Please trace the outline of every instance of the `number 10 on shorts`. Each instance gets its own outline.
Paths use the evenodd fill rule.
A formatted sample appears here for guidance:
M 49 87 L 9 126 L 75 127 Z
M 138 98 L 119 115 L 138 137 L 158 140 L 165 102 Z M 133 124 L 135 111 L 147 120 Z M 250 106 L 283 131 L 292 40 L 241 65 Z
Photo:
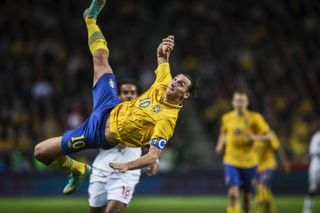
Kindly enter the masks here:
M 86 141 L 85 143 L 84 138 L 85 138 L 84 135 L 83 135 L 79 137 L 72 137 L 71 142 L 72 143 L 67 145 L 69 145 L 70 148 L 70 146 L 74 149 L 78 149 L 82 148 L 86 145 Z

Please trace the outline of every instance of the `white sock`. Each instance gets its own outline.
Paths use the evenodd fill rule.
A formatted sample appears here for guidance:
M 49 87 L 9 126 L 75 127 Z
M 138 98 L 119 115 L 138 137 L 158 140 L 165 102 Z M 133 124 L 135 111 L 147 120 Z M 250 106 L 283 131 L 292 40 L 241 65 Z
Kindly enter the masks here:
M 304 204 L 304 210 L 308 210 L 311 211 L 313 206 L 313 203 L 314 199 L 309 196 L 308 195 L 305 199 Z

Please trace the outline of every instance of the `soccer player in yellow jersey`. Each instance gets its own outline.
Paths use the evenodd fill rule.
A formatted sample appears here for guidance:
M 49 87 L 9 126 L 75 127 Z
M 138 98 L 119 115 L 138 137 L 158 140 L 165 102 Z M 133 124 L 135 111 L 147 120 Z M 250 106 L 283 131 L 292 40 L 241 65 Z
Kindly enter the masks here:
M 225 184 L 228 189 L 228 202 L 227 213 L 240 213 L 241 211 L 238 202 L 241 193 L 243 197 L 243 203 L 242 208 L 243 212 L 250 212 L 250 194 L 255 179 L 258 160 L 253 148 L 254 142 L 258 140 L 265 141 L 269 140 L 271 136 L 269 126 L 264 119 L 259 113 L 247 110 L 249 102 L 247 92 L 240 90 L 234 92 L 232 103 L 234 110 L 223 115 L 221 122 L 221 128 L 216 149 L 216 154 L 222 154 L 224 150 L 224 156 L 223 160 L 224 164 Z
M 277 166 L 276 154 L 278 155 L 283 167 L 285 172 L 288 173 L 290 172 L 291 168 L 290 164 L 285 153 L 281 147 L 279 139 L 273 130 L 270 141 L 256 141 L 254 147 L 258 158 L 258 162 L 256 192 L 256 198 L 255 213 L 264 213 L 262 212 L 270 213 L 274 213 L 276 212 L 270 187 L 271 181 L 275 170 Z
M 194 87 L 191 78 L 185 74 L 180 74 L 172 78 L 170 72 L 169 57 L 174 47 L 174 36 L 169 36 L 162 40 L 157 50 L 158 69 L 155 71 L 156 77 L 154 84 L 144 93 L 131 101 L 122 102 L 118 99 L 116 81 L 109 63 L 109 51 L 107 43 L 96 22 L 97 17 L 105 4 L 105 0 L 93 0 L 89 8 L 85 10 L 84 17 L 88 31 L 88 44 L 93 57 L 93 87 L 92 91 L 93 99 L 93 109 L 91 114 L 87 120 L 77 129 L 66 131 L 62 136 L 49 139 L 36 145 L 34 152 L 36 158 L 50 167 L 70 172 L 69 181 L 63 192 L 66 194 L 70 194 L 77 190 L 84 180 L 90 173 L 91 167 L 68 157 L 67 155 L 86 149 L 95 149 L 100 148 L 109 149 L 116 146 L 140 147 L 150 143 L 150 148 L 147 154 L 136 160 L 121 164 L 115 163 L 108 163 L 111 167 L 122 172 L 137 169 L 154 164 L 157 160 L 162 150 L 173 134 L 179 112 L 182 107 L 183 101 L 189 97 Z

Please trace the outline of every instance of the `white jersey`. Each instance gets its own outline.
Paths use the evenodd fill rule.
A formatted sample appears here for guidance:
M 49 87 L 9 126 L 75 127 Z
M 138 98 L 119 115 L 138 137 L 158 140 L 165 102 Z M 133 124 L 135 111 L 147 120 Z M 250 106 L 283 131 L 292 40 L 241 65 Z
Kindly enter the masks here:
M 140 147 L 138 148 L 130 148 L 129 147 L 122 149 L 114 148 L 107 150 L 100 149 L 100 151 L 93 163 L 93 169 L 96 169 L 107 172 L 114 172 L 115 170 L 110 167 L 109 164 L 110 162 L 117 163 L 123 163 L 135 160 L 140 157 L 141 157 L 142 152 Z M 138 169 L 140 170 L 132 170 L 125 173 L 140 175 L 142 170 Z
M 311 160 L 309 167 L 309 191 L 311 192 L 315 192 L 317 189 L 319 185 L 320 179 L 320 131 L 317 131 L 312 137 L 310 144 L 309 153 Z
M 310 144 L 309 153 L 311 158 L 312 157 L 320 157 L 320 131 L 317 131 L 312 137 Z
M 140 147 L 138 148 L 126 148 L 122 149 L 114 148 L 107 150 L 101 150 L 95 159 L 92 166 L 93 168 L 91 176 L 90 174 L 89 193 L 89 205 L 92 207 L 101 207 L 105 206 L 108 200 L 116 200 L 128 205 L 132 197 L 136 185 L 139 181 L 141 173 L 141 169 L 128 171 L 124 173 L 117 171 L 108 166 L 110 162 L 118 163 L 122 163 L 130 161 L 135 160 L 140 157 L 142 152 Z

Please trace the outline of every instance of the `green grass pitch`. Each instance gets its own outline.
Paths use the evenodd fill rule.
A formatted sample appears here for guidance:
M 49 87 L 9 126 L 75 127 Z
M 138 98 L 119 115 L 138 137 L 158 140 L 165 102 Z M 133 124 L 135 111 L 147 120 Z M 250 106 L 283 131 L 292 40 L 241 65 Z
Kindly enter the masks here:
M 227 198 L 219 196 L 208 196 L 200 197 L 188 196 L 184 197 L 166 196 L 158 196 L 140 197 L 134 197 L 126 213 L 179 213 L 177 212 L 186 213 L 210 213 L 214 212 L 221 213 L 225 213 L 226 199 Z M 80 213 L 85 213 L 89 212 L 87 204 L 87 199 L 82 197 L 49 197 L 47 198 L 0 198 L 0 213 Z M 303 198 L 302 196 L 298 197 L 290 197 L 276 196 L 277 213 L 287 212 L 294 213 L 302 213 Z M 320 212 L 320 201 L 318 198 L 315 205 L 314 212 Z

